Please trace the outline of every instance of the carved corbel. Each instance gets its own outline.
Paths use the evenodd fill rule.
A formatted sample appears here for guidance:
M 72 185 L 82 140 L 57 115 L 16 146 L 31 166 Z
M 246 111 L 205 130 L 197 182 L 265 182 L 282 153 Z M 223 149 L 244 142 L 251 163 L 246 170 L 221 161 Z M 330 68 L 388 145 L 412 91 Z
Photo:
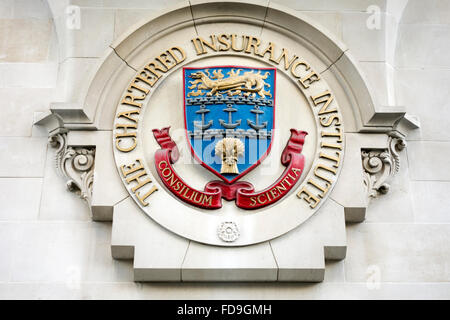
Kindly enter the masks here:
M 57 148 L 55 157 L 56 167 L 60 174 L 68 179 L 66 185 L 68 190 L 77 194 L 91 207 L 94 168 L 95 152 L 95 147 L 72 147 L 67 145 L 67 133 L 58 133 L 49 137 L 49 143 L 52 147 Z
M 362 149 L 361 154 L 363 167 L 364 183 L 367 189 L 367 196 L 369 197 L 375 198 L 380 194 L 385 194 L 390 190 L 390 185 L 387 183 L 388 179 L 400 171 L 400 159 L 399 152 L 403 150 L 406 146 L 406 142 L 403 136 L 395 132 L 389 133 L 388 145 L 388 149 Z

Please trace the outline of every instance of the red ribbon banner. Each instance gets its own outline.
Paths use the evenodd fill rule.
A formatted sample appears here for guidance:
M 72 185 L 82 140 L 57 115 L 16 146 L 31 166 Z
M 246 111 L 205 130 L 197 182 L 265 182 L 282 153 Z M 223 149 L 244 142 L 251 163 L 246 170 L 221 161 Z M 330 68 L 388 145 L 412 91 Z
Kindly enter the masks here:
M 172 166 L 179 158 L 179 152 L 175 142 L 170 137 L 169 132 L 170 126 L 159 130 L 154 128 L 153 133 L 156 140 L 161 147 L 155 154 L 155 164 L 158 174 L 166 187 L 176 196 L 183 201 L 195 206 L 206 209 L 217 209 L 222 207 L 221 198 L 230 201 L 235 200 L 237 206 L 244 209 L 256 209 L 264 207 L 274 203 L 283 198 L 295 185 L 300 180 L 304 165 L 305 157 L 301 153 L 307 132 L 291 129 L 291 135 L 281 157 L 281 162 L 286 168 L 280 177 L 269 187 L 256 193 L 252 184 L 244 181 L 239 181 L 232 184 L 228 184 L 222 181 L 212 181 L 206 184 L 204 191 L 200 191 L 191 187 L 180 178 Z

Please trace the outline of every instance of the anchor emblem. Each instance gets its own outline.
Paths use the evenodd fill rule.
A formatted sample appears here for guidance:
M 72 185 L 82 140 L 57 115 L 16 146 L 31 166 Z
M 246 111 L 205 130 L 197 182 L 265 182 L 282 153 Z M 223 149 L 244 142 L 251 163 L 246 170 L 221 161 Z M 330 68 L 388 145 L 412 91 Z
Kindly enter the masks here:
M 228 112 L 228 123 L 225 123 L 225 121 L 221 119 L 219 119 L 220 126 L 221 125 L 227 129 L 233 129 L 237 127 L 241 124 L 241 120 L 240 119 L 233 123 L 232 118 L 232 113 L 237 111 L 237 109 L 233 108 L 233 104 L 227 104 L 227 108 L 223 109 L 223 111 Z
M 258 131 L 267 127 L 268 123 L 267 121 L 263 122 L 264 123 L 259 124 L 259 115 L 264 113 L 265 112 L 261 110 L 260 111 L 259 106 L 255 105 L 254 109 L 250 110 L 254 115 L 255 113 L 255 121 L 254 123 L 248 119 L 247 118 L 247 123 L 249 126 L 257 131 Z
M 213 123 L 213 120 L 211 120 L 207 123 L 205 123 L 205 114 L 210 112 L 210 110 L 205 108 L 207 107 L 203 104 L 199 107 L 201 108 L 197 111 L 196 110 L 196 114 L 201 114 L 201 118 L 202 118 L 201 122 L 197 121 L 194 121 L 194 126 L 199 129 L 204 130 L 205 130 L 211 127 Z

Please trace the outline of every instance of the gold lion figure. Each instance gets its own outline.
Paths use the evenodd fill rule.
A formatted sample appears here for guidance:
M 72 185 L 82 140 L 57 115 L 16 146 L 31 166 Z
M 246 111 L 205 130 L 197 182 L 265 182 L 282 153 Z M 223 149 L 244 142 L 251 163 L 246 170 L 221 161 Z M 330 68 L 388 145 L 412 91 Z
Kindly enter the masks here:
M 234 138 L 224 138 L 217 143 L 215 147 L 215 154 L 220 156 L 222 161 L 220 173 L 224 173 L 239 174 L 239 171 L 237 165 L 238 157 L 243 156 L 244 152 L 244 145 L 240 139 Z

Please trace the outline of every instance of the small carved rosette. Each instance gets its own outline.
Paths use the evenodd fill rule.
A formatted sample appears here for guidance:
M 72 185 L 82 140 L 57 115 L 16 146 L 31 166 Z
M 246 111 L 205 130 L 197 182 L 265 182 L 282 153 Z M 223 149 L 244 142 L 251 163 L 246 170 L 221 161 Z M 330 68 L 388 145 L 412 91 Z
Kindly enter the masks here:
M 219 225 L 218 230 L 218 237 L 222 240 L 226 242 L 233 242 L 239 238 L 240 234 L 236 223 L 232 222 L 224 222 Z

